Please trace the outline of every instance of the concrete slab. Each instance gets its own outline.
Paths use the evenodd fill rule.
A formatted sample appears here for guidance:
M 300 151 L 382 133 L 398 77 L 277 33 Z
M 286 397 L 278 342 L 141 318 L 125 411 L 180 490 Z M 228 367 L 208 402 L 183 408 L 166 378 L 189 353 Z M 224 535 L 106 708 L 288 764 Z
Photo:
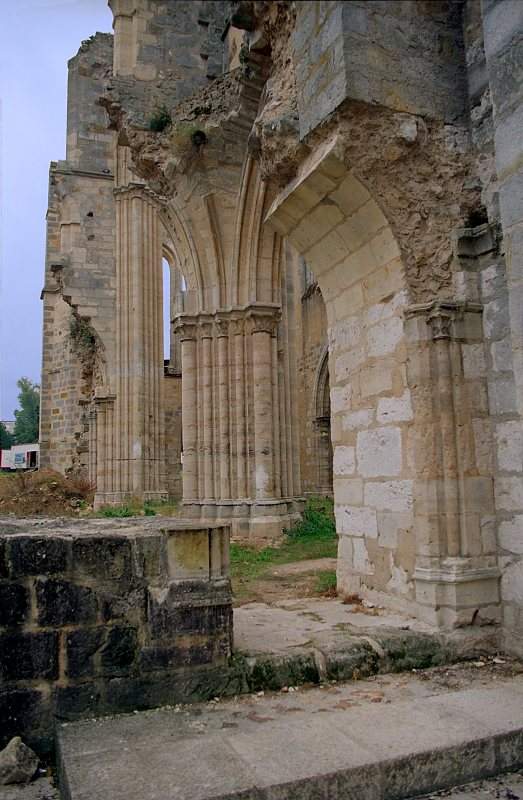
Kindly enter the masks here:
M 422 675 L 389 675 L 355 683 L 242 697 L 195 706 L 184 706 L 61 726 L 58 738 L 64 800 L 202 800 L 240 798 L 252 800 L 342 800 L 392 800 L 444 788 L 493 774 L 510 767 L 523 766 L 523 675 L 508 671 L 504 666 L 488 669 L 464 665 L 430 670 Z
M 250 603 L 234 609 L 234 639 L 235 649 L 251 654 L 262 653 L 291 653 L 294 648 L 322 648 L 327 640 L 335 641 L 368 629 L 377 630 L 381 629 L 408 630 L 429 634 L 433 633 L 433 629 L 413 617 L 387 612 L 382 609 L 346 605 L 339 600 L 300 599 L 296 600 L 284 600 L 270 606 L 263 603 Z

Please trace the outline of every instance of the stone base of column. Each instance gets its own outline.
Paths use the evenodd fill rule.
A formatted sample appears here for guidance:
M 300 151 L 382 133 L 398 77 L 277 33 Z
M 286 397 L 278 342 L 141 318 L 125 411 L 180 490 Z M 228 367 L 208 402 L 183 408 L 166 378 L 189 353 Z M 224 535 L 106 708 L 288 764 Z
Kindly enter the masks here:
M 499 602 L 499 586 L 500 572 L 498 566 L 488 565 L 472 565 L 469 560 L 462 558 L 447 559 L 438 567 L 417 567 L 414 574 L 416 590 L 417 616 L 424 621 L 443 630 L 447 630 L 472 625 L 483 625 L 500 623 L 501 610 Z
M 272 500 L 225 500 L 215 501 L 211 500 L 193 501 L 189 500 L 182 503 L 182 516 L 207 522 L 222 521 L 231 525 L 231 538 L 252 539 L 278 539 L 296 522 L 300 519 L 305 502 L 303 498 L 291 498 Z
M 129 504 L 137 505 L 141 505 L 147 502 L 167 502 L 169 498 L 167 491 L 148 491 L 138 495 L 127 492 L 96 492 L 93 505 L 95 511 L 106 506 L 117 506 Z

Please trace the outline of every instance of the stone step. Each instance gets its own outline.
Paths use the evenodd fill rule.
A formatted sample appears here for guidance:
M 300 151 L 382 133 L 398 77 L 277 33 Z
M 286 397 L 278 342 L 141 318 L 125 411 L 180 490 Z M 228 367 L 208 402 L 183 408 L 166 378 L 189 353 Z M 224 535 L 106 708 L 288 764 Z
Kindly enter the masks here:
M 420 676 L 385 678 L 349 685 L 226 701 L 201 707 L 181 707 L 64 725 L 58 731 L 58 748 L 63 800 L 258 800 L 397 800 L 465 783 L 523 766 L 523 676 L 470 680 L 470 688 L 453 689 L 439 676 L 433 684 Z M 368 701 L 357 704 L 365 692 Z

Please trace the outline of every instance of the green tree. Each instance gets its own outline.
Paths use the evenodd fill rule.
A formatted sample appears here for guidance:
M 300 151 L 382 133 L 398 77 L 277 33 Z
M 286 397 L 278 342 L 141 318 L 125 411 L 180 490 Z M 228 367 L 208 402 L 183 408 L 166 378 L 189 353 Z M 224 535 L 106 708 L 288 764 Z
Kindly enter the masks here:
M 20 408 L 14 412 L 15 416 L 14 436 L 17 444 L 30 443 L 38 442 L 39 436 L 39 417 L 40 395 L 40 387 L 27 378 L 23 377 L 16 382 L 19 389 L 18 399 Z
M 0 449 L 9 449 L 14 443 L 14 436 L 10 433 L 2 422 L 0 422 Z

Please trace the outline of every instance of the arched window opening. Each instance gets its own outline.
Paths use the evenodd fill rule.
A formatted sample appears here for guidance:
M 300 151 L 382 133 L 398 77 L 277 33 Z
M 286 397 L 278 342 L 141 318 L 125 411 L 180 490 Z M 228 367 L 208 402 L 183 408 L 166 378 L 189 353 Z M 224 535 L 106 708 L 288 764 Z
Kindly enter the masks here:
M 318 373 L 315 402 L 316 410 L 315 426 L 317 438 L 317 456 L 318 484 L 323 494 L 332 494 L 333 482 L 333 454 L 331 438 L 330 382 L 329 378 L 328 355 L 327 350 L 323 356 Z
M 162 265 L 163 287 L 163 349 L 165 361 L 170 361 L 171 355 L 171 270 L 169 263 L 166 258 L 162 258 Z

